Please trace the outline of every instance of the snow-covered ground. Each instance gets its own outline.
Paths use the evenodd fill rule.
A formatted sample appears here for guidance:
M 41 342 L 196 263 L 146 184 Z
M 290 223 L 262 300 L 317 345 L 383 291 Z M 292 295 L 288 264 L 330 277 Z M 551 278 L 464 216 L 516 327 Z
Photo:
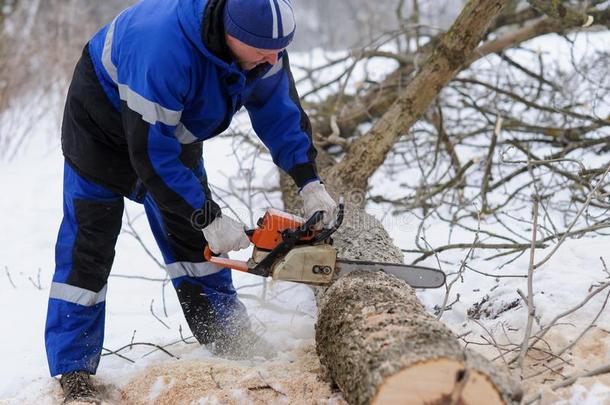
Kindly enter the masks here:
M 49 378 L 44 349 L 44 325 L 49 289 L 54 269 L 54 243 L 62 215 L 62 184 L 63 164 L 54 113 L 50 115 L 31 132 L 27 150 L 11 161 L 0 163 L 0 182 L 4 190 L 0 198 L 1 226 L 0 323 L 4 326 L 0 338 L 0 400 L 12 404 L 57 402 L 57 384 Z M 191 335 L 171 285 L 163 286 L 164 272 L 129 233 L 121 233 L 117 243 L 115 260 L 108 288 L 105 348 L 115 350 L 133 341 L 164 345 L 176 341 L 180 343 L 167 348 L 170 353 L 183 359 L 210 358 L 209 352 L 197 344 L 187 345 L 181 342 L 181 335 L 187 337 Z M 304 341 L 312 342 L 315 316 L 315 304 L 310 288 L 301 285 L 269 282 L 265 287 L 260 277 L 236 273 L 233 279 L 242 299 L 247 306 L 255 330 L 281 351 L 301 346 Z M 234 150 L 237 146 L 229 137 L 223 137 L 205 143 L 204 157 L 209 178 L 214 189 L 227 190 L 230 182 L 243 177 L 245 168 L 240 169 Z M 118 385 L 127 380 L 130 375 L 152 363 L 171 358 L 160 351 L 149 355 L 151 347 L 137 348 L 120 353 L 137 361 L 133 364 L 116 356 L 103 356 L 98 374 L 102 380 Z M 140 205 L 127 201 L 126 210 L 138 234 L 159 260 L 160 256 Z M 222 198 L 244 222 L 251 226 L 269 204 L 279 206 L 278 193 L 268 195 L 269 203 L 253 200 L 254 208 L 252 213 L 230 196 Z M 256 159 L 257 184 L 270 188 L 277 182 L 277 174 L 269 158 L 239 156 L 248 166 Z M 247 115 L 243 114 L 234 121 L 234 126 L 248 125 Z M 250 249 L 236 253 L 231 257 L 244 259 L 250 255 Z M 128 276 L 145 277 L 153 280 L 133 279 Z
M 62 160 L 57 131 L 57 114 L 50 114 L 32 129 L 27 141 L 27 147 L 10 162 L 0 162 L 0 359 L 0 404 L 56 404 L 59 397 L 58 384 L 49 377 L 44 349 L 44 325 L 48 294 L 54 267 L 54 244 L 62 213 Z M 177 342 L 165 348 L 183 361 L 196 360 L 215 361 L 205 348 L 181 341 L 180 329 L 186 338 L 190 334 L 171 285 L 162 294 L 164 273 L 131 235 L 122 232 L 117 244 L 115 261 L 108 289 L 105 349 L 116 350 L 132 342 L 144 342 L 162 345 Z M 308 287 L 287 283 L 269 283 L 264 287 L 260 278 L 236 273 L 234 280 L 253 320 L 256 330 L 290 358 L 291 350 L 312 344 L 316 312 L 314 300 Z M 536 272 L 535 287 L 538 322 L 544 325 L 558 314 L 583 300 L 592 284 L 607 280 L 600 257 L 610 264 L 609 237 L 568 240 L 552 259 Z M 482 278 L 474 272 L 466 272 L 455 285 L 449 302 L 459 293 L 461 298 L 442 318 L 458 333 L 480 328 L 465 316 L 467 311 L 481 295 L 481 291 L 492 291 L 493 308 L 519 300 L 517 289 L 526 290 L 524 278 Z M 240 168 L 233 149 L 242 147 L 226 136 L 204 143 L 204 156 L 210 181 L 221 194 L 235 181 L 242 181 L 253 161 L 256 175 L 255 185 L 270 187 L 276 183 L 277 175 L 268 157 L 248 157 Z M 121 350 L 120 354 L 135 362 L 111 354 L 103 357 L 98 372 L 99 379 L 119 387 L 150 365 L 177 361 L 162 352 L 142 345 Z M 370 212 L 383 220 L 398 247 L 409 248 L 413 243 L 415 218 L 407 214 L 395 217 L 385 216 L 381 206 L 370 205 Z M 576 336 L 597 314 L 604 298 L 600 294 L 575 315 L 564 320 L 566 324 L 553 338 L 565 343 Z M 609 385 L 598 384 L 591 389 L 576 384 L 566 404 L 601 403 L 610 400 Z M 253 214 L 231 196 L 225 200 L 249 226 L 269 204 L 281 206 L 278 194 L 270 193 L 267 200 L 259 195 L 253 201 Z M 503 314 L 501 320 L 484 320 L 488 328 L 502 335 L 501 328 L 523 330 L 527 315 L 522 304 Z M 140 206 L 127 202 L 126 209 L 145 244 L 160 258 Z M 388 192 L 402 179 L 390 178 L 381 171 L 375 175 L 373 193 Z M 445 292 L 441 289 L 418 293 L 429 310 L 442 303 Z M 529 256 L 524 255 L 501 270 L 498 274 L 526 274 Z M 446 241 L 446 224 L 432 224 L 427 233 L 430 242 L 441 244 Z M 497 262 L 479 259 L 469 263 L 480 271 L 497 271 Z M 595 356 L 593 367 L 610 362 L 610 347 L 604 345 Z M 610 316 L 607 311 L 595 322 L 600 330 L 610 331 Z M 443 260 L 456 262 L 466 253 L 455 251 L 441 254 Z M 380 74 L 395 66 L 376 62 L 368 68 Z M 293 64 L 307 64 L 310 57 L 293 55 Z M 242 115 L 234 125 L 247 127 L 247 119 Z M 153 399 L 162 387 L 161 381 L 149 394 Z M 231 256 L 245 259 L 250 251 L 242 251 Z M 552 245 L 545 250 L 539 249 L 536 253 L 541 257 L 552 249 Z M 425 264 L 436 266 L 436 258 L 426 259 Z M 456 268 L 443 268 L 448 273 L 455 272 Z M 543 39 L 540 44 L 531 46 L 549 46 Z M 155 279 L 128 278 L 124 276 L 145 277 Z M 608 35 L 601 37 L 601 41 L 608 41 Z

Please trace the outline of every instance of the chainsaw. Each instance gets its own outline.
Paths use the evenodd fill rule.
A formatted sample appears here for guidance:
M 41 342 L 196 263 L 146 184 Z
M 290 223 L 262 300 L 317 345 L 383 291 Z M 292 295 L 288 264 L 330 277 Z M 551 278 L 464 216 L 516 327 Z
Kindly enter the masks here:
M 442 271 L 432 268 L 402 264 L 351 260 L 337 258 L 337 250 L 333 245 L 332 235 L 342 223 L 344 214 L 344 204 L 340 203 L 334 223 L 330 228 L 316 229 L 323 217 L 323 211 L 316 212 L 307 220 L 297 216 L 274 209 L 268 209 L 258 221 L 256 229 L 246 230 L 247 235 L 254 246 L 251 258 L 247 262 L 217 256 L 206 246 L 204 256 L 206 260 L 219 266 L 277 280 L 289 281 L 314 285 L 328 285 L 337 277 L 355 271 L 381 271 L 399 278 L 415 288 L 437 288 L 445 285 L 445 275 Z

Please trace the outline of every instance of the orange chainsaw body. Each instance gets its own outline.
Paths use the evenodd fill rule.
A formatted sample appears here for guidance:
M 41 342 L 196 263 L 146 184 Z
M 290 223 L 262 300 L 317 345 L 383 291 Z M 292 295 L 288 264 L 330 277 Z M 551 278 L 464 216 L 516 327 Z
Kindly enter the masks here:
M 250 239 L 256 248 L 264 250 L 273 250 L 282 240 L 282 232 L 288 229 L 295 229 L 299 227 L 305 222 L 303 218 L 274 209 L 268 209 L 263 216 L 258 222 L 258 226 L 253 232 Z M 315 232 L 310 232 L 300 240 L 305 241 L 311 240 L 315 236 Z

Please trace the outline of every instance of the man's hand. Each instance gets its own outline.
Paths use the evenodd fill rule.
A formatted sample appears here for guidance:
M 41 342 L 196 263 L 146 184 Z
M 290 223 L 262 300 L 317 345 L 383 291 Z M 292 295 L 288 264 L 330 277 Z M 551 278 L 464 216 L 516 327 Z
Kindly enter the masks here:
M 305 185 L 300 192 L 301 197 L 303 198 L 305 219 L 309 219 L 316 211 L 324 211 L 323 222 L 324 226 L 330 225 L 334 219 L 334 216 L 337 204 L 327 192 L 324 185 L 319 181 L 314 181 Z M 323 226 L 318 224 L 317 228 L 321 228 Z
M 245 232 L 245 225 L 231 218 L 224 216 L 216 217 L 213 222 L 202 230 L 205 238 L 211 251 L 217 254 L 226 253 L 230 251 L 243 249 L 249 247 L 250 241 Z

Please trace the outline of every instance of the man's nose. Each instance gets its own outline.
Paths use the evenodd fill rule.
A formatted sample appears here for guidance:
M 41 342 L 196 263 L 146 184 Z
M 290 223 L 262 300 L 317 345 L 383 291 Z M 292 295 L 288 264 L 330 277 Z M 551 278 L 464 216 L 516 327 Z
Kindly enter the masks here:
M 273 55 L 268 55 L 265 59 L 266 62 L 272 65 L 275 65 L 278 61 L 278 54 L 271 54 Z

